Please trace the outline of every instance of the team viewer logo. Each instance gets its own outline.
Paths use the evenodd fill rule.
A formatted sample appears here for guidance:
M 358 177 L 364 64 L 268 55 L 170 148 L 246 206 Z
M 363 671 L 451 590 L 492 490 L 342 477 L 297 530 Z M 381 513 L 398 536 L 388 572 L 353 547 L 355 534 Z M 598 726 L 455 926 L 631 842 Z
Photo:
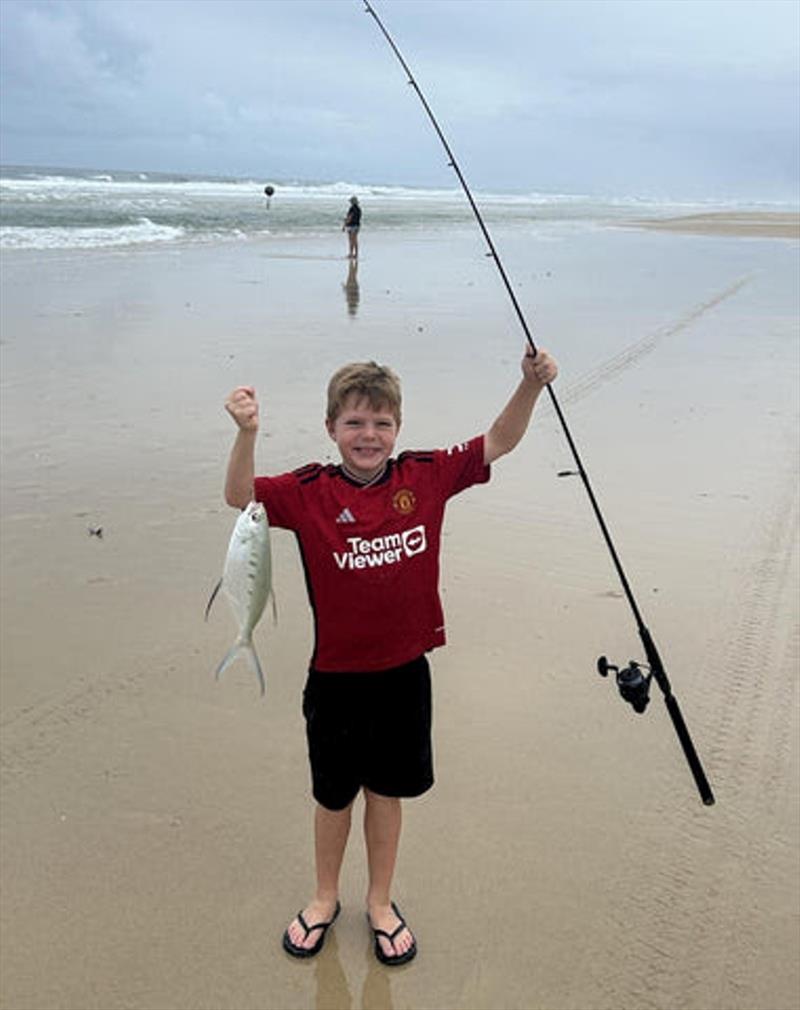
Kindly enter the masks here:
M 396 492 L 392 500 L 393 507 L 402 515 L 409 515 L 416 509 L 416 498 L 412 490 L 408 489 L 401 489 Z
M 427 548 L 425 529 L 424 524 L 407 531 L 402 534 L 403 547 L 407 556 L 412 556 L 424 552 Z
M 427 542 L 425 526 L 419 525 L 403 532 L 370 539 L 359 537 L 348 537 L 346 541 L 348 549 L 341 552 L 333 551 L 333 557 L 339 570 L 351 570 L 383 567 L 396 564 L 402 560 L 423 553 L 427 550 Z

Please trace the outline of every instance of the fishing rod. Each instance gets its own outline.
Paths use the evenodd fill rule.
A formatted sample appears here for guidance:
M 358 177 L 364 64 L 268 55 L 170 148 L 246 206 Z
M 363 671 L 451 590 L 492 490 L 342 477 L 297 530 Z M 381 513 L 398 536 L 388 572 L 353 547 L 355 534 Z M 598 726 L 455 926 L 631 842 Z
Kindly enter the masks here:
M 647 660 L 644 665 L 631 660 L 623 670 L 612 664 L 602 655 L 597 662 L 597 670 L 604 678 L 613 670 L 620 695 L 640 715 L 648 706 L 651 681 L 654 680 L 663 693 L 664 701 L 702 801 L 708 807 L 716 801 L 687 727 L 652 635 L 646 626 L 584 466 L 576 444 L 552 386 L 548 382 L 546 389 L 568 443 L 577 471 L 562 471 L 561 476 L 574 475 L 580 476 L 636 624 Z M 364 12 L 371 16 L 405 72 L 409 84 L 415 91 L 448 157 L 448 164 L 455 172 L 489 249 L 487 255 L 495 264 L 531 351 L 535 356 L 537 348 L 528 325 L 493 241 L 454 154 L 419 85 L 399 49 L 369 0 L 364 0 Z M 643 667 L 649 671 L 646 675 L 642 671 Z

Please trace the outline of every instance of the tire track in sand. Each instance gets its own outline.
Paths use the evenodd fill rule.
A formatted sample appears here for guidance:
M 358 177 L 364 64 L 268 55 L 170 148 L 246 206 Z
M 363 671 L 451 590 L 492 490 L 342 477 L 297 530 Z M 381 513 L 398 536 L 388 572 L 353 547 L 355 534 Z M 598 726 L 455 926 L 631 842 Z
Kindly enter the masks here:
M 87 724 L 97 719 L 102 707 L 117 700 L 122 695 L 141 694 L 145 671 L 141 670 L 131 675 L 82 686 L 56 699 L 46 699 L 27 706 L 10 715 L 0 723 L 0 786 L 7 788 L 36 772 L 41 764 L 57 753 L 63 741 L 77 731 L 84 732 Z
M 664 341 L 688 328 L 706 314 L 737 294 L 752 280 L 753 275 L 746 275 L 684 313 L 678 320 L 639 339 L 577 378 L 559 391 L 559 400 L 563 407 L 579 401 L 592 393 L 599 387 L 615 378 L 618 374 L 634 366 L 643 358 L 650 354 Z M 541 403 L 540 409 L 553 412 L 552 403 Z

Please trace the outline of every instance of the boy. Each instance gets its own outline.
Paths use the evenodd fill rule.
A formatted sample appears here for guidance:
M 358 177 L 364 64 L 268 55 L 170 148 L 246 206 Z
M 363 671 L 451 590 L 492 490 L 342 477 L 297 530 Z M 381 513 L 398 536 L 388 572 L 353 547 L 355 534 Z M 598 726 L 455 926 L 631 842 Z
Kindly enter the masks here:
M 554 360 L 543 350 L 523 356 L 521 382 L 487 433 L 448 450 L 392 454 L 401 424 L 400 383 L 392 371 L 373 362 L 343 366 L 329 383 L 326 428 L 341 454 L 340 466 L 312 464 L 276 477 L 254 477 L 254 449 L 258 425 L 258 406 L 253 387 L 237 387 L 225 404 L 239 429 L 230 455 L 225 492 L 227 504 L 243 509 L 254 498 L 265 503 L 271 525 L 292 529 L 298 538 L 315 625 L 315 645 L 303 698 L 315 807 L 316 894 L 290 924 L 283 936 L 284 950 L 301 959 L 318 953 L 339 911 L 338 882 L 356 796 L 363 789 L 365 800 L 364 827 L 368 861 L 367 919 L 373 932 L 375 957 L 387 966 L 408 963 L 417 953 L 417 943 L 390 894 L 401 828 L 401 797 L 419 796 L 433 785 L 430 676 L 425 653 L 445 643 L 444 622 L 438 591 L 439 538 L 446 500 L 469 486 L 489 481 L 491 463 L 514 448 L 525 433 L 539 393 L 558 374 Z

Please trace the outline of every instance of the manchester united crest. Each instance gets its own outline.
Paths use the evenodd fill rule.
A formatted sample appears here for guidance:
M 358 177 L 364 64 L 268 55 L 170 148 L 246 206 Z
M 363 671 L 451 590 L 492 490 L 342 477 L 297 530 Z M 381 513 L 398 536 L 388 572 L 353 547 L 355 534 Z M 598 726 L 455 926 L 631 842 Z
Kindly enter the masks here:
M 416 507 L 416 498 L 413 492 L 409 489 L 400 489 L 393 495 L 392 504 L 396 511 L 405 516 L 413 513 Z

